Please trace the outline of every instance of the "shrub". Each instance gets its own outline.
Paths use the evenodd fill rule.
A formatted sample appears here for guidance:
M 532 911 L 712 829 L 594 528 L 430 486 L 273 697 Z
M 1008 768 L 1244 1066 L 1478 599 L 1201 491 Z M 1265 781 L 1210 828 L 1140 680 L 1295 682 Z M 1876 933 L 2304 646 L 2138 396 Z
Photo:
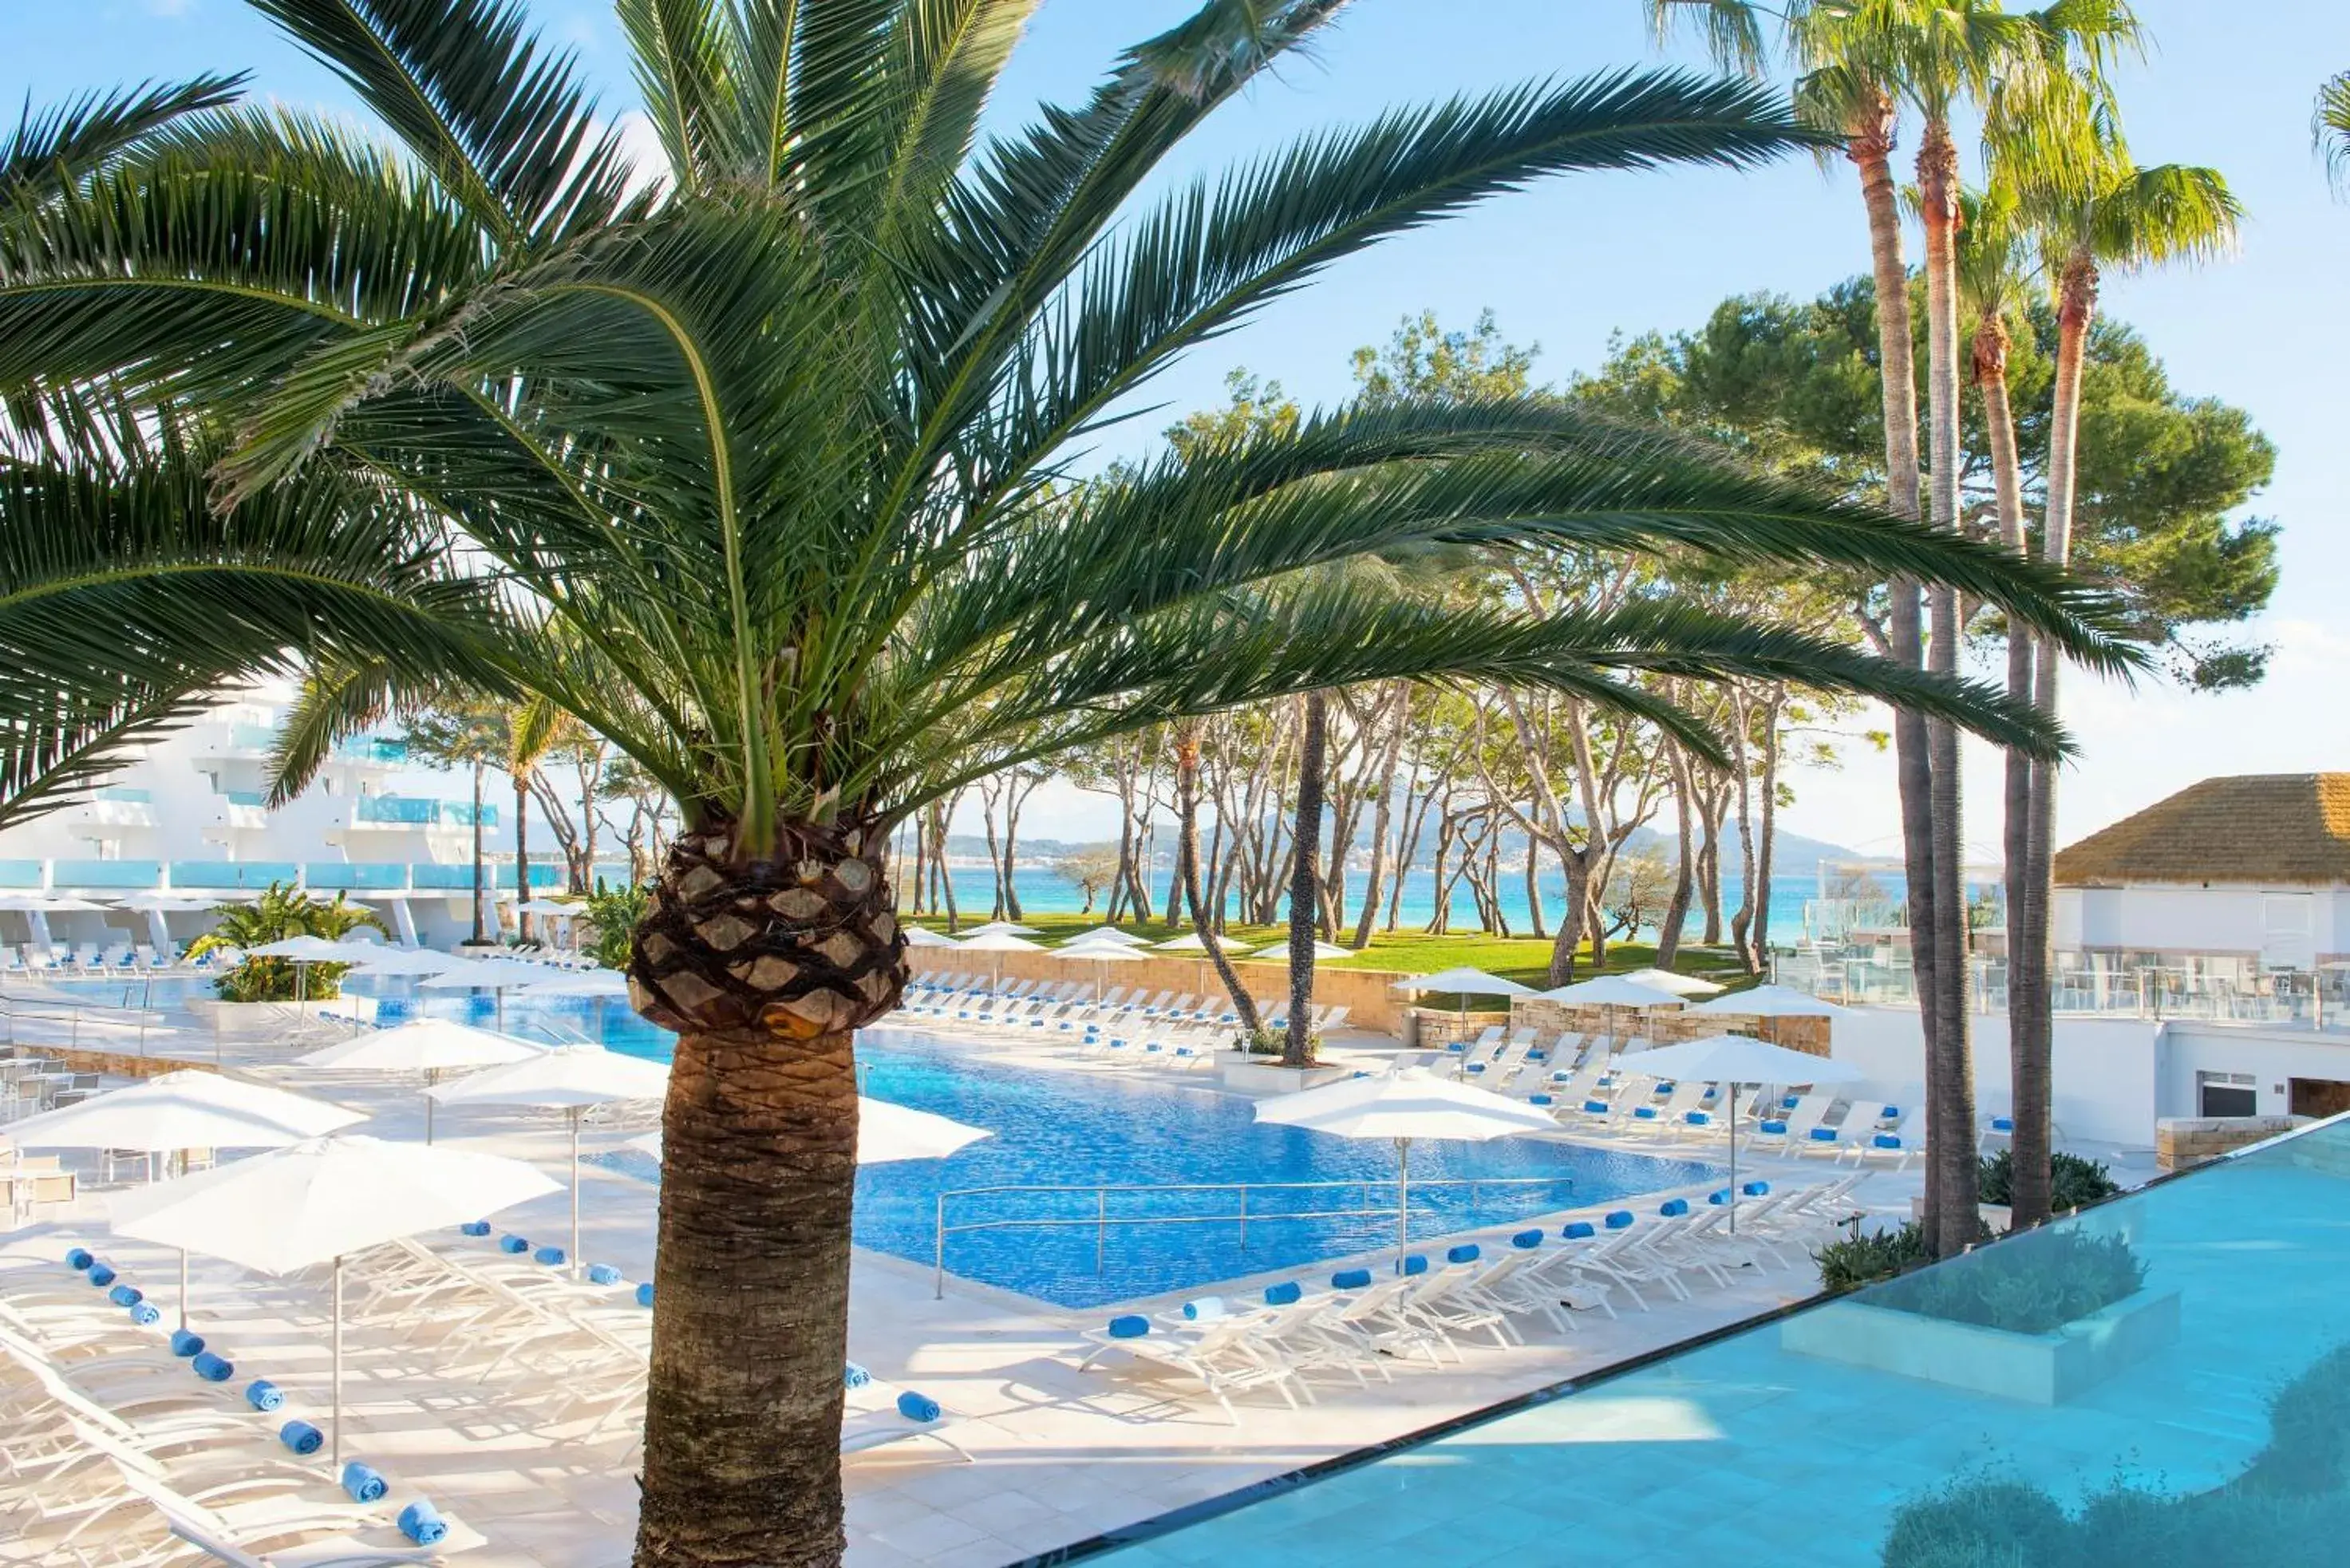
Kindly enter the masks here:
M 2042 1231 L 2023 1234 L 1979 1250 L 1941 1267 L 1917 1272 L 1887 1285 L 1873 1298 L 1873 1304 L 1940 1319 L 2024 1334 L 2048 1333 L 2135 1293 L 2143 1287 L 2147 1266 L 2121 1237 L 2085 1235 L 2074 1231 Z
M 2121 1189 L 2105 1164 L 2057 1151 L 2051 1156 L 2052 1208 L 2058 1211 L 2082 1207 L 2117 1195 Z M 1981 1158 L 1979 1168 L 1979 1202 L 2004 1207 L 2012 1204 L 2013 1151 L 2004 1148 L 1995 1155 Z
M 1906 1222 L 1898 1230 L 1862 1235 L 1833 1242 L 1814 1252 L 1825 1290 L 1843 1293 L 1888 1279 L 1931 1260 L 1919 1226 Z
M 594 939 L 588 950 L 603 968 L 624 970 L 629 962 L 630 937 L 648 909 L 651 891 L 646 886 L 628 885 L 610 889 L 599 877 L 595 890 L 586 896 L 585 918 L 594 928 Z
M 364 926 L 389 934 L 380 919 L 369 909 L 349 904 L 340 892 L 331 901 L 307 895 L 290 883 L 273 882 L 254 903 L 224 905 L 215 909 L 216 925 L 189 946 L 190 958 L 222 948 L 247 950 L 300 935 L 338 940 Z M 328 1000 L 339 996 L 339 981 L 351 966 L 338 963 L 304 963 L 299 973 L 292 960 L 247 957 L 213 981 L 215 994 L 226 1002 L 244 1002 Z

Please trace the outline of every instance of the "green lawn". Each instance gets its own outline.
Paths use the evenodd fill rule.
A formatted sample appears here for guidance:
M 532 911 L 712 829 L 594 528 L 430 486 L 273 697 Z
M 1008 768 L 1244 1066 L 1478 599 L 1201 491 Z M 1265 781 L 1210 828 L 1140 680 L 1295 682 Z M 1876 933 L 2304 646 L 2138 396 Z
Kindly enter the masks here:
M 1552 947 L 1549 939 L 1502 938 L 1480 931 L 1431 937 L 1413 927 L 1389 934 L 1374 932 L 1369 947 L 1358 956 L 1326 961 L 1332 967 L 1429 973 L 1453 967 L 1471 967 L 1532 985 L 1544 984 Z M 1745 980 L 1727 950 L 1684 946 L 1675 969 L 1731 985 Z M 1035 928 L 1042 934 L 1035 940 L 1052 945 L 1103 924 L 1098 915 L 1029 914 L 1020 923 Z M 1620 972 L 1652 966 L 1656 953 L 1652 944 L 1609 944 L 1606 971 Z M 1257 948 L 1287 939 L 1285 926 L 1233 926 L 1225 933 L 1228 949 Z M 1159 922 L 1121 922 L 1121 928 L 1157 943 L 1185 933 L 1190 929 Z M 926 916 L 916 923 L 944 932 L 944 919 Z M 1577 965 L 1577 979 L 1592 977 L 1587 952 Z M 961 922 L 965 930 L 985 920 L 983 909 Z M 1278 962 L 1279 953 L 1264 956 Z

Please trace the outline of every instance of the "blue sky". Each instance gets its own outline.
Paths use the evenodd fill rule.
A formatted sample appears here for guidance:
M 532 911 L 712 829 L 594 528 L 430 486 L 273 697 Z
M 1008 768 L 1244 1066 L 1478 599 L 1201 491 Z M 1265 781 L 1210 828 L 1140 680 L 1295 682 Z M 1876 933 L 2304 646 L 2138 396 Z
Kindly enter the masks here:
M 2350 666 L 2350 540 L 2340 522 L 2350 487 L 2342 366 L 2350 360 L 2350 205 L 2332 201 L 2308 146 L 2308 108 L 2319 81 L 2350 64 L 2350 9 L 2329 0 L 2225 5 L 2211 0 L 2137 0 L 2157 47 L 2124 80 L 2126 127 L 2139 161 L 2209 162 L 2226 172 L 2250 213 L 2240 257 L 2199 271 L 2108 280 L 2106 307 L 2142 329 L 2183 389 L 2246 405 L 2281 450 L 2276 482 L 2252 509 L 2282 520 L 2285 581 L 2259 633 L 2278 648 L 2268 683 L 2251 693 L 2194 698 L 2153 684 L 2131 692 L 2075 679 L 2066 710 L 2085 751 L 2062 797 L 2063 835 L 2076 836 L 2212 772 L 2297 772 L 2348 768 L 2338 673 Z M 1224 370 L 1245 363 L 1310 402 L 1344 394 L 1347 353 L 1424 306 L 1458 324 L 1490 306 L 1511 337 L 1542 345 L 1538 371 L 1554 378 L 1596 362 L 1611 332 L 1695 325 L 1725 294 L 1762 288 L 1805 296 L 1866 265 L 1865 234 L 1850 176 L 1797 161 L 1746 176 L 1683 171 L 1555 181 L 1355 259 L 1160 381 L 1155 397 L 1176 410 L 1216 400 Z M 1652 49 L 1634 0 L 1359 0 L 1316 54 L 1219 115 L 1170 177 L 1211 168 L 1307 129 L 1402 101 L 1668 58 Z M 253 70 L 255 91 L 293 103 L 348 107 L 341 87 L 234 0 L 19 0 L 0 21 L 0 92 L 44 102 L 79 88 L 217 67 Z M 1179 0 L 1046 0 L 1004 84 L 999 116 L 1083 92 L 1118 49 L 1187 10 Z M 1891 848 L 1896 822 L 1888 766 L 1855 746 L 1841 772 L 1799 774 L 1791 826 L 1869 850 Z M 536 0 L 546 31 L 576 47 L 617 115 L 633 101 L 627 64 L 608 6 L 590 0 Z M 1074 795 L 1041 801 L 1030 834 L 1089 836 L 1115 820 L 1107 807 Z M 1988 859 L 1996 846 L 1996 759 L 1970 756 L 1970 839 Z M 1140 418 L 1111 442 L 1141 443 L 1165 421 Z

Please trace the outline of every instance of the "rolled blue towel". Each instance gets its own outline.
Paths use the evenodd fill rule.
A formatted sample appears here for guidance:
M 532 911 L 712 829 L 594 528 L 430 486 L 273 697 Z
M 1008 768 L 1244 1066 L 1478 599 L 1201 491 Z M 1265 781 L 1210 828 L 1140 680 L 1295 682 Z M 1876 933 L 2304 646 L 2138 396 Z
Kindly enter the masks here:
M 377 1470 L 360 1461 L 353 1460 L 344 1464 L 340 1477 L 340 1486 L 355 1502 L 370 1503 L 380 1501 L 388 1492 L 388 1482 Z
M 1143 1337 L 1149 1334 L 1150 1326 L 1148 1317 L 1138 1314 L 1126 1314 L 1111 1318 L 1107 1326 L 1107 1334 L 1112 1338 L 1122 1339 Z
M 1548 1106 L 1554 1103 L 1553 1098 L 1550 1095 L 1538 1093 L 1529 1096 L 1529 1104 L 1539 1106 Z
M 1284 1305 L 1295 1303 L 1302 1298 L 1302 1286 L 1295 1281 L 1278 1282 L 1264 1288 L 1263 1300 L 1270 1305 Z
M 1213 1296 L 1191 1300 L 1183 1303 L 1181 1310 L 1184 1318 L 1192 1321 L 1214 1321 L 1226 1316 L 1226 1308 L 1222 1298 Z
M 1835 1141 L 1837 1135 L 1833 1129 L 1815 1127 L 1810 1130 L 1809 1137 L 1811 1140 L 1815 1142 L 1829 1143 Z
M 139 1326 L 151 1326 L 159 1321 L 161 1316 L 160 1310 L 151 1303 L 142 1301 L 128 1308 L 130 1320 Z
M 1562 1227 L 1561 1237 L 1565 1240 L 1582 1240 L 1590 1239 L 1596 1235 L 1596 1229 L 1590 1221 L 1577 1220 L 1568 1222 Z
M 1705 1126 L 1711 1124 L 1711 1114 L 1702 1110 L 1690 1110 L 1684 1113 L 1685 1124 L 1694 1126 Z
M 1457 1265 L 1476 1261 L 1482 1256 L 1482 1250 L 1477 1243 L 1465 1243 L 1453 1246 L 1447 1251 L 1447 1262 Z
M 478 1238 L 489 1236 L 493 1228 L 487 1220 L 476 1220 L 462 1223 L 459 1228 L 461 1233 L 466 1236 Z
M 85 1249 L 75 1246 L 65 1254 L 64 1261 L 68 1267 L 78 1272 L 88 1271 L 96 1261 L 94 1255 Z
M 936 1401 L 920 1393 L 909 1390 L 901 1392 L 897 1398 L 896 1407 L 900 1415 L 912 1421 L 926 1423 L 936 1421 L 941 1416 L 941 1407 Z
M 1789 1126 L 1784 1120 L 1770 1119 L 1760 1123 L 1760 1130 L 1763 1133 L 1775 1136 L 1786 1134 Z
M 1540 1229 L 1531 1229 L 1515 1233 L 1511 1240 L 1513 1247 L 1523 1250 L 1531 1250 L 1541 1247 L 1544 1238 Z
M 521 1255 L 530 1251 L 530 1244 L 526 1239 L 515 1235 L 509 1234 L 500 1238 L 498 1245 L 501 1251 L 512 1255 Z
M 170 1343 L 172 1355 L 190 1358 L 203 1352 L 206 1343 L 202 1336 L 185 1328 L 174 1329 Z
M 1790 1094 L 1783 1096 L 1780 1107 L 1783 1110 L 1793 1110 L 1802 1102 L 1799 1096 Z
M 1631 1211 L 1619 1210 L 1607 1213 L 1604 1218 L 1604 1223 L 1607 1229 L 1613 1231 L 1628 1228 L 1636 1222 L 1636 1217 Z
M 535 1262 L 548 1267 L 561 1266 L 567 1262 L 567 1254 L 562 1247 L 551 1245 L 538 1247 L 532 1255 Z
M 1482 1063 L 1471 1063 L 1467 1065 L 1465 1070 L 1470 1075 L 1482 1075 L 1486 1071 L 1486 1064 Z
M 86 1272 L 87 1281 L 94 1287 L 104 1288 L 112 1285 L 118 1277 L 116 1272 L 106 1263 L 99 1262 L 89 1266 Z
M 419 1546 L 433 1546 L 442 1541 L 448 1533 L 448 1524 L 430 1501 L 420 1499 L 408 1504 L 397 1517 L 397 1525 L 404 1536 Z
M 1648 1106 L 1641 1106 L 1634 1108 L 1633 1115 L 1636 1119 L 1655 1119 L 1659 1114 L 1656 1107 Z
M 1606 1115 L 1609 1110 L 1609 1104 L 1606 1101 L 1595 1099 L 1587 1099 L 1583 1106 L 1583 1109 L 1586 1114 L 1596 1115 Z
M 317 1451 L 324 1443 L 324 1432 L 310 1423 L 297 1418 L 288 1420 L 282 1425 L 278 1434 L 281 1443 L 296 1455 L 307 1456 Z
M 1669 1200 L 1659 1206 L 1659 1215 L 1665 1217 L 1678 1217 L 1687 1215 L 1690 1210 L 1687 1199 L 1676 1198 Z
M 1368 1269 L 1357 1268 L 1338 1272 L 1331 1277 L 1331 1288 L 1339 1291 L 1350 1291 L 1366 1289 L 1371 1284 L 1371 1276 Z
M 1727 1203 L 1729 1197 L 1727 1189 L 1721 1189 L 1710 1193 L 1707 1198 L 1707 1201 L 1710 1206 L 1722 1206 Z
M 1902 1114 L 1900 1106 L 1890 1105 L 1887 1105 L 1880 1107 L 1877 1119 L 1883 1120 L 1898 1119 Z
M 273 1412 L 282 1407 L 284 1401 L 283 1392 L 273 1383 L 265 1379 L 257 1379 L 247 1386 L 245 1397 L 249 1405 L 257 1411 Z
M 1753 1197 L 1767 1196 L 1771 1190 L 1771 1184 L 1766 1180 L 1752 1180 L 1743 1184 L 1741 1189 L 1743 1195 Z
M 1991 1120 L 1991 1129 L 1995 1132 L 2012 1133 L 2014 1129 L 2014 1123 L 2012 1117 L 2002 1116 L 1994 1116 Z
M 872 1376 L 868 1370 L 859 1364 L 850 1361 L 844 1365 L 843 1385 L 845 1389 L 854 1389 L 865 1386 L 871 1383 Z
M 192 1358 L 191 1365 L 196 1376 L 206 1381 L 216 1383 L 227 1381 L 234 1373 L 234 1364 L 213 1353 L 207 1351 L 200 1353 Z
M 1879 1149 L 1898 1150 L 1903 1147 L 1901 1138 L 1896 1135 L 1880 1133 L 1872 1139 L 1874 1147 Z
M 644 1282 L 638 1285 L 635 1293 L 635 1298 L 640 1306 L 650 1308 L 654 1302 L 655 1287 L 653 1282 Z
M 1413 1276 L 1424 1274 L 1429 1271 L 1429 1259 L 1423 1254 L 1409 1254 L 1402 1260 L 1400 1271 L 1405 1276 Z
M 143 1298 L 143 1293 L 132 1286 L 118 1283 L 109 1290 L 109 1298 L 114 1304 L 127 1308 L 138 1304 Z
M 586 1271 L 586 1278 L 593 1284 L 607 1286 L 621 1283 L 623 1278 L 620 1269 L 606 1264 L 590 1264 Z

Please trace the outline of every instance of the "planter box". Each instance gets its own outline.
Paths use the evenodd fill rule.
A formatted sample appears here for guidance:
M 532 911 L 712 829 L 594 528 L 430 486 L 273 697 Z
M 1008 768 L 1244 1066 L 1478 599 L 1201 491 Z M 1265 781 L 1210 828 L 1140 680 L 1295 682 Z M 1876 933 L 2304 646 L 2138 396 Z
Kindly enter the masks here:
M 1282 1066 L 1267 1059 L 1250 1059 L 1229 1052 L 1219 1059 L 1219 1077 L 1226 1086 L 1253 1094 L 1275 1094 L 1294 1092 L 1351 1077 L 1355 1070 L 1352 1066 L 1323 1064 L 1299 1069 Z
M 2064 1403 L 2173 1342 L 2180 1330 L 2178 1292 L 2140 1292 L 2056 1331 L 2033 1335 L 1956 1323 L 1851 1301 L 1835 1303 L 1789 1319 L 1781 1325 L 1781 1346 L 1789 1352 L 1916 1378 L 2024 1403 L 2050 1406 Z
M 234 1002 L 211 998 L 190 999 L 182 1004 L 190 1014 L 211 1027 L 215 1034 L 226 1037 L 263 1035 L 317 1020 L 355 1021 L 369 1015 L 366 998 L 340 997 L 323 1001 Z

